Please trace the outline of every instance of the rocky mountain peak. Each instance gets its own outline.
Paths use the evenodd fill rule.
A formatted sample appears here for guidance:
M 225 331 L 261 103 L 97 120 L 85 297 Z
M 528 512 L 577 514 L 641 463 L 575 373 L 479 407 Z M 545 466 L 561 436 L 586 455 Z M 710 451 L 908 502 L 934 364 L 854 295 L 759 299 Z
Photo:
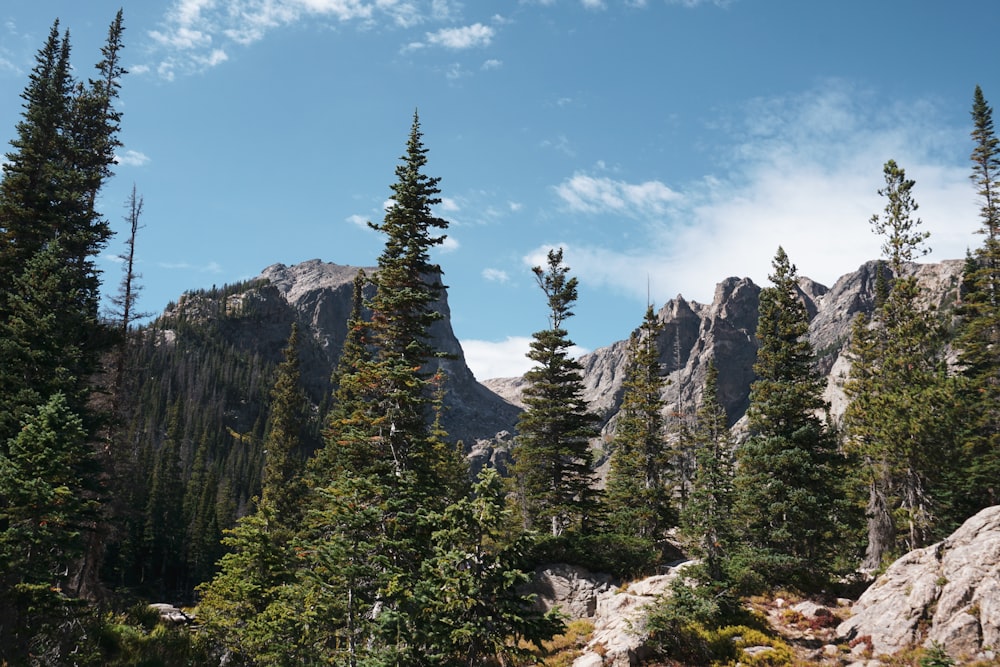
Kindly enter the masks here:
M 169 323 L 179 320 L 212 321 L 220 336 L 238 347 L 260 351 L 273 363 L 279 361 L 293 322 L 298 323 L 302 335 L 300 352 L 303 383 L 310 396 L 318 402 L 329 393 L 330 377 L 340 355 L 347 333 L 347 323 L 353 307 L 353 283 L 359 268 L 314 259 L 294 265 L 274 264 L 264 269 L 257 278 L 238 285 L 186 294 L 163 316 L 167 329 L 163 339 L 170 339 Z M 466 365 L 461 346 L 451 327 L 446 290 L 434 308 L 444 316 L 433 324 L 429 332 L 433 345 L 448 357 L 432 362 L 443 369 L 447 377 L 442 422 L 452 439 L 472 445 L 478 438 L 491 438 L 497 433 L 512 430 L 519 410 L 480 385 Z M 370 276 L 375 268 L 364 268 Z
M 664 393 L 667 414 L 683 417 L 693 415 L 700 403 L 708 361 L 713 358 L 719 372 L 719 395 L 732 424 L 738 421 L 748 406 L 757 348 L 756 331 L 761 287 L 748 278 L 730 277 L 718 282 L 711 304 L 701 304 L 679 295 L 666 303 L 657 314 L 663 328 L 657 342 L 663 371 L 668 380 Z M 870 261 L 840 278 L 830 288 L 806 277 L 798 279 L 799 292 L 810 316 L 809 338 L 816 352 L 818 370 L 829 377 L 826 396 L 831 405 L 831 416 L 838 420 L 846 404 L 842 388 L 849 369 L 849 362 L 843 354 L 850 337 L 851 323 L 859 312 L 870 314 L 874 308 L 878 261 Z M 593 410 L 603 417 L 606 431 L 611 431 L 621 399 L 624 366 L 627 358 L 627 341 L 619 341 L 580 358 L 584 370 L 585 397 Z M 915 275 L 925 289 L 927 305 L 943 308 L 956 301 L 963 263 L 960 259 L 936 263 L 907 265 L 908 275 Z M 523 378 L 486 380 L 485 385 L 516 404 L 523 385 Z

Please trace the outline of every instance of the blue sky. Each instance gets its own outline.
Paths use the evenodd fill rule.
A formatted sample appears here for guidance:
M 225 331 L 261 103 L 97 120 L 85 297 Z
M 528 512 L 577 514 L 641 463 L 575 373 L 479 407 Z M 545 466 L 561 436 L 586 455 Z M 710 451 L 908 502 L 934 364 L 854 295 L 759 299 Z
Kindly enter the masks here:
M 979 243 L 976 197 L 969 179 L 969 112 L 975 85 L 981 85 L 988 101 L 1000 103 L 996 44 L 1000 4 L 992 0 L 520 0 L 135 0 L 124 3 L 126 76 L 120 106 L 124 114 L 120 163 L 100 202 L 105 216 L 121 230 L 125 199 L 133 183 L 146 202 L 138 250 L 145 311 L 158 311 L 184 291 L 252 278 L 268 265 L 318 258 L 342 264 L 372 265 L 383 242 L 363 221 L 381 219 L 415 109 L 419 110 L 431 176 L 440 176 L 444 201 L 438 212 L 451 222 L 448 241 L 435 258 L 445 270 L 454 328 L 479 379 L 520 374 L 531 364 L 523 357 L 531 333 L 547 326 L 544 299 L 529 268 L 543 262 L 546 249 L 560 244 L 580 285 L 576 316 L 566 323 L 573 341 L 588 351 L 624 338 L 639 324 L 649 297 L 657 308 L 675 295 L 710 303 L 716 282 L 734 274 L 765 283 L 776 248 L 782 244 L 801 273 L 827 285 L 880 252 L 867 220 L 881 209 L 882 164 L 894 158 L 917 183 L 914 192 L 933 252 L 928 259 L 958 258 Z M 0 140 L 12 138 L 33 57 L 56 17 L 71 34 L 75 65 L 86 78 L 121 1 L 42 0 L 6 2 L 0 11 Z M 118 284 L 120 237 L 101 261 L 110 291 Z

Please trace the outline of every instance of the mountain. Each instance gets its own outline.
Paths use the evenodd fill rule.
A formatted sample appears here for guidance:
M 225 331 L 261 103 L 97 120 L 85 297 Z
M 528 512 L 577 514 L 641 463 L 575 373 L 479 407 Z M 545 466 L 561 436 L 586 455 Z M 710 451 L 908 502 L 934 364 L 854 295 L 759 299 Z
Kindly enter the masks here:
M 708 361 L 714 358 L 719 374 L 719 400 L 726 409 L 731 425 L 738 422 L 748 406 L 757 347 L 756 332 L 760 287 L 747 278 L 730 277 L 718 283 L 711 304 L 701 304 L 678 296 L 666 303 L 656 315 L 664 327 L 657 341 L 663 371 L 668 380 L 664 393 L 668 414 L 682 417 L 694 414 L 699 405 Z M 840 278 L 829 288 L 804 277 L 799 280 L 800 294 L 811 317 L 809 336 L 817 355 L 818 368 L 828 377 L 826 399 L 831 403 L 831 416 L 838 420 L 846 407 L 842 387 L 849 369 L 849 362 L 844 355 L 854 317 L 861 312 L 870 314 L 874 308 L 877 261 L 870 261 Z M 607 435 L 614 427 L 614 418 L 620 406 L 628 341 L 619 341 L 581 357 L 584 373 L 585 397 L 594 411 L 601 415 Z M 964 261 L 948 260 L 939 263 L 909 264 L 906 271 L 915 275 L 926 290 L 929 305 L 944 309 L 956 302 Z M 501 378 L 484 381 L 486 386 L 516 405 L 524 383 L 523 378 Z
M 225 341 L 248 352 L 256 352 L 272 364 L 279 362 L 293 322 L 298 323 L 303 343 L 300 354 L 303 382 L 308 395 L 319 405 L 328 397 L 331 375 L 343 346 L 353 302 L 353 281 L 360 267 L 340 265 L 314 259 L 295 265 L 274 264 L 264 269 L 256 279 L 223 291 L 187 293 L 168 309 L 158 323 L 159 328 L 169 332 L 173 321 L 200 322 L 220 327 L 219 333 Z M 449 307 L 445 293 L 434 308 L 444 316 L 432 325 L 430 333 L 432 345 L 446 356 L 434 362 L 447 376 L 442 423 L 453 440 L 471 443 L 484 435 L 490 436 L 513 427 L 519 410 L 478 383 L 466 364 L 463 351 L 451 327 Z M 376 270 L 369 267 L 364 270 L 370 275 Z
M 214 571 L 222 531 L 250 509 L 252 497 L 259 494 L 270 389 L 293 323 L 299 323 L 302 381 L 318 418 L 329 408 L 331 375 L 343 345 L 353 301 L 353 282 L 359 268 L 313 260 L 292 266 L 274 264 L 250 281 L 186 293 L 138 333 L 130 374 L 134 408 L 123 427 L 129 446 L 128 460 L 119 463 L 135 482 L 119 492 L 126 518 L 118 530 L 120 544 L 105 563 L 106 576 L 128 584 L 151 587 L 157 596 L 180 590 L 179 600 Z M 718 368 L 720 399 L 737 429 L 747 406 L 757 345 L 755 336 L 760 288 L 747 278 L 727 278 L 718 284 L 711 304 L 701 304 L 677 296 L 657 313 L 664 327 L 657 341 L 660 360 L 669 381 L 664 391 L 671 420 L 693 416 L 700 402 L 707 362 L 713 357 Z M 451 325 L 446 292 L 435 306 L 443 317 L 430 328 L 432 343 L 448 357 L 434 360 L 447 374 L 442 424 L 454 442 L 462 441 L 473 471 L 488 463 L 506 472 L 524 378 L 492 380 L 479 384 L 467 366 Z M 803 277 L 798 287 L 812 317 L 809 335 L 818 354 L 819 369 L 828 375 L 827 395 L 835 419 L 844 412 L 842 384 L 850 365 L 843 355 L 853 317 L 874 307 L 877 263 L 869 261 L 828 288 Z M 583 357 L 585 397 L 602 419 L 604 440 L 613 432 L 621 400 L 628 341 L 618 341 Z M 908 266 L 920 279 L 933 306 L 948 307 L 957 297 L 963 261 Z M 305 436 L 304 457 L 322 444 L 321 418 Z

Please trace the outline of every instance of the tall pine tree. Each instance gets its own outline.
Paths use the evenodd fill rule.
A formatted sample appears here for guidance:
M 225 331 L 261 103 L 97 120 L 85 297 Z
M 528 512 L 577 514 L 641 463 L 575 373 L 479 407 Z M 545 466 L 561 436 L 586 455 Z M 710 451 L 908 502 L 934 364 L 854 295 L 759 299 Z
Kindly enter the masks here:
M 593 481 L 591 439 L 597 435 L 597 417 L 589 411 L 583 396 L 582 366 L 568 354 L 573 344 L 563 326 L 566 320 L 573 315 L 571 308 L 577 299 L 577 279 L 568 275 L 570 269 L 563 264 L 563 250 L 549 250 L 547 267 L 536 266 L 533 270 L 539 285 L 546 297 L 549 310 L 549 328 L 535 333 L 527 356 L 537 364 L 524 375 L 528 385 L 522 394 L 526 409 L 518 420 L 518 434 L 514 451 L 514 471 L 525 529 L 547 528 L 554 537 L 571 527 L 582 528 L 593 511 Z
M 935 533 L 935 500 L 931 489 L 947 468 L 953 401 L 946 371 L 942 331 L 935 314 L 921 304 L 921 287 L 906 265 L 928 252 L 925 243 L 929 233 L 920 229 L 921 221 L 913 215 L 918 207 L 911 193 L 915 184 L 892 159 L 884 165 L 885 186 L 878 193 L 887 199 L 883 214 L 871 217 L 872 230 L 883 238 L 882 251 L 889 273 L 888 292 L 879 302 L 870 322 L 860 317 L 853 327 L 850 353 L 853 357 L 851 375 L 845 389 L 851 401 L 845 413 L 846 451 L 859 459 L 864 477 L 860 481 L 867 494 L 868 541 L 862 569 L 875 570 L 890 556 L 926 545 Z
M 693 552 L 703 559 L 709 578 L 719 580 L 723 578 L 722 563 L 730 556 L 735 533 L 732 514 L 734 499 L 733 479 L 735 443 L 729 426 L 726 412 L 718 397 L 718 371 L 713 359 L 708 365 L 701 405 L 697 412 L 693 432 L 696 467 L 688 502 L 680 516 L 681 533 L 694 542 Z
M 82 84 L 73 78 L 68 32 L 61 35 L 57 20 L 39 52 L 22 97 L 23 111 L 0 178 L 0 356 L 0 452 L 7 481 L 0 486 L 0 506 L 16 510 L 28 491 L 39 493 L 32 502 L 55 504 L 59 519 L 45 517 L 34 534 L 30 557 L 40 568 L 16 568 L 16 560 L 4 558 L 0 571 L 0 606 L 26 622 L 45 646 L 0 642 L 5 648 L 0 660 L 18 664 L 28 659 L 23 650 L 65 662 L 66 629 L 79 626 L 69 614 L 63 593 L 81 594 L 81 582 L 93 580 L 99 543 L 92 539 L 98 516 L 92 510 L 99 498 L 99 472 L 92 459 L 89 470 L 74 463 L 90 457 L 100 418 L 91 401 L 95 373 L 110 339 L 98 316 L 100 280 L 95 258 L 110 238 L 110 226 L 95 209 L 96 195 L 109 175 L 119 125 L 113 102 L 123 69 L 107 65 L 107 55 L 121 50 L 122 24 L 120 11 L 109 31 L 104 60 L 97 66 L 103 83 Z M 19 528 L 18 522 L 0 521 L 0 542 L 7 542 Z M 10 480 L 32 480 L 23 490 Z M 88 556 L 67 564 L 69 553 Z M 46 609 L 58 614 L 44 619 Z M 62 565 L 54 569 L 50 558 Z
M 822 582 L 829 573 L 838 479 L 836 444 L 824 421 L 823 379 L 814 367 L 814 352 L 807 337 L 809 318 L 797 281 L 797 271 L 781 247 L 773 260 L 772 286 L 761 291 L 757 335 L 759 347 L 754 368 L 757 378 L 752 385 L 748 413 L 750 438 L 738 449 L 734 514 L 738 526 L 745 526 L 741 533 L 742 547 L 756 561 L 755 568 L 771 585 L 792 585 L 810 589 Z
M 969 464 L 963 476 L 966 513 L 970 514 L 983 507 L 1000 503 L 1000 402 L 1000 145 L 994 131 L 992 107 L 988 105 L 981 88 L 976 86 L 972 110 L 973 130 L 971 134 L 974 146 L 971 156 L 973 167 L 971 177 L 980 199 L 980 214 L 983 243 L 971 256 L 963 280 L 962 319 L 957 345 L 960 350 L 959 362 L 967 382 L 966 393 L 971 427 L 964 454 Z
M 605 496 L 608 525 L 650 541 L 659 540 L 676 522 L 671 503 L 671 490 L 667 477 L 668 457 L 665 428 L 663 391 L 666 381 L 661 368 L 657 338 L 663 327 L 651 305 L 647 308 L 641 327 L 630 337 L 621 406 L 612 445 L 613 449 Z

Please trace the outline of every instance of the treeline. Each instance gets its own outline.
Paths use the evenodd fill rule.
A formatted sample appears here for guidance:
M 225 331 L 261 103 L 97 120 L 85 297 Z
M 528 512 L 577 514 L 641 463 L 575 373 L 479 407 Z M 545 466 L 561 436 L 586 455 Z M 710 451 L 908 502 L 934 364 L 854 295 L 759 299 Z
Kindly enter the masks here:
M 850 346 L 849 410 L 838 425 L 828 415 L 796 269 L 781 247 L 760 300 L 757 356 L 744 440 L 736 442 L 717 394 L 717 370 L 710 366 L 699 411 L 689 420 L 664 415 L 666 382 L 656 345 L 663 328 L 650 305 L 630 342 L 623 396 L 604 490 L 597 485 L 592 446 L 600 424 L 583 399 L 582 366 L 571 357 L 568 329 L 579 286 L 557 249 L 533 272 L 548 307 L 548 326 L 534 334 L 510 478 L 488 467 L 472 480 L 465 459 L 441 425 L 444 379 L 427 330 L 442 315 L 433 307 L 445 288 L 430 252 L 444 241 L 448 223 L 432 212 L 440 200 L 439 179 L 426 175 L 427 153 L 415 113 L 384 220 L 370 225 L 386 239 L 375 272 L 358 272 L 347 336 L 325 397 L 307 396 L 301 378 L 302 331 L 291 325 L 279 362 L 228 335 L 240 322 L 252 320 L 257 301 L 232 298 L 267 286 L 244 284 L 189 295 L 152 326 L 134 328 L 137 279 L 129 259 L 111 319 L 98 313 L 100 278 L 93 261 L 110 239 L 109 225 L 93 207 L 113 163 L 121 115 L 113 108 L 121 78 L 122 13 L 112 23 L 94 80 L 73 78 L 68 37 L 54 25 L 23 94 L 24 112 L 0 181 L 0 457 L 0 662 L 11 664 L 264 664 L 429 665 L 531 664 L 563 622 L 536 610 L 522 587 L 537 564 L 562 559 L 630 577 L 653 571 L 682 551 L 701 559 L 653 614 L 650 626 L 663 658 L 704 664 L 747 617 L 742 598 L 782 586 L 808 594 L 829 589 L 850 574 L 875 574 L 894 557 L 942 537 L 978 509 L 996 502 L 1000 465 L 1000 218 L 996 206 L 998 151 L 990 108 L 977 87 L 973 107 L 972 180 L 980 200 L 984 243 L 968 255 L 959 306 L 947 312 L 932 311 L 905 266 L 926 251 L 911 180 L 891 159 L 883 168 L 885 209 L 870 220 L 884 252 L 874 313 L 855 322 Z M 197 601 L 197 632 L 157 627 L 139 603 L 152 596 Z M 132 190 L 128 258 L 132 258 L 143 201 Z

